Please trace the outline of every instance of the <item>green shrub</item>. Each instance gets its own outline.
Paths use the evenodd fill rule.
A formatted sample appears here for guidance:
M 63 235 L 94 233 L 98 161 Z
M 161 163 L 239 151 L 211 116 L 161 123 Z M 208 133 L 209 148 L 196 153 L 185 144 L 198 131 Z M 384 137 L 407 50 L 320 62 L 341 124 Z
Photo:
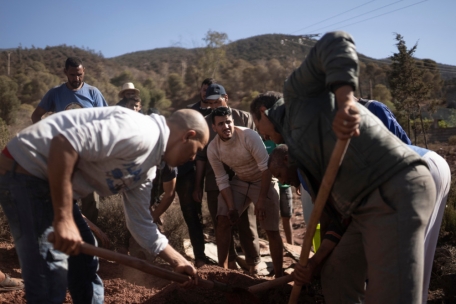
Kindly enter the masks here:
M 448 125 L 446 121 L 444 120 L 439 120 L 438 123 L 438 127 L 441 128 L 448 128 Z

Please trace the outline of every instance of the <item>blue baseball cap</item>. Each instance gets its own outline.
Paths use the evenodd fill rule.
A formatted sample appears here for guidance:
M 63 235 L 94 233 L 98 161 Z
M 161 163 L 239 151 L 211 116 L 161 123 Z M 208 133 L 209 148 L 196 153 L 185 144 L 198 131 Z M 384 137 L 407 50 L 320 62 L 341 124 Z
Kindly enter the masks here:
M 214 84 L 214 83 L 209 86 L 208 87 L 206 91 L 206 99 L 214 100 L 219 99 L 222 95 L 226 95 L 226 92 L 223 86 L 219 84 Z

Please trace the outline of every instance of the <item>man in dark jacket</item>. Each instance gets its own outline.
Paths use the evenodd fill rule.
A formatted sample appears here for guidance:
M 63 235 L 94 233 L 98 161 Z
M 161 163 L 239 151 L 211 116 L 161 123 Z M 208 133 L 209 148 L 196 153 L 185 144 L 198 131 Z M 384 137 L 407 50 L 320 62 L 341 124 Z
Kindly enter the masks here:
M 324 265 L 322 271 L 330 273 L 322 283 L 326 303 L 339 303 L 341 298 L 355 302 L 384 303 L 418 303 L 421 299 L 423 272 L 423 243 L 425 229 L 433 207 L 427 203 L 435 198 L 435 186 L 425 162 L 394 135 L 364 107 L 355 101 L 354 94 L 358 84 L 358 59 L 352 37 L 345 32 L 332 32 L 322 37 L 310 51 L 303 64 L 290 75 L 284 85 L 284 103 L 260 110 L 260 121 L 269 116 L 271 122 L 288 146 L 290 157 L 304 173 L 310 192 L 314 196 L 321 182 L 336 141 L 352 138 L 331 192 L 331 204 L 343 219 L 351 217 L 352 221 L 340 242 Z M 366 277 L 370 280 L 364 292 L 364 286 Z

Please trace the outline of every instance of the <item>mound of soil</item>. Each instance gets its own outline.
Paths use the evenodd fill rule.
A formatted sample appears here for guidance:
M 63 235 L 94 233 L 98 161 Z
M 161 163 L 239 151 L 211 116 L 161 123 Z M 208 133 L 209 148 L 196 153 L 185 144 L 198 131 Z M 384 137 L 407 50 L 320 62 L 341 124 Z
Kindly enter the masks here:
M 171 284 L 153 296 L 144 303 L 184 303 L 205 304 L 246 303 L 287 303 L 292 290 L 292 286 L 288 284 L 282 287 L 269 289 L 269 290 L 259 295 L 253 295 L 246 290 L 247 287 L 267 281 L 267 279 L 261 278 L 256 278 L 246 275 L 239 271 L 231 270 L 226 270 L 216 266 L 205 266 L 199 269 L 200 278 L 217 281 L 228 285 L 236 289 L 232 292 L 228 292 L 216 288 L 212 289 L 203 289 L 199 287 L 186 288 L 176 283 Z M 313 303 L 319 303 L 315 297 L 315 291 L 303 289 L 298 303 L 308 303 L 310 300 Z

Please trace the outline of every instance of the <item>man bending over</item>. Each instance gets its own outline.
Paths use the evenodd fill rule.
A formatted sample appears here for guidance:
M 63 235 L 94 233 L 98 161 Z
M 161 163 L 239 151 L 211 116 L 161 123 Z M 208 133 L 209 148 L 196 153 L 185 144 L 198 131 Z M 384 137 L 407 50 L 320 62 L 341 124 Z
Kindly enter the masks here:
M 216 231 L 219 265 L 228 268 L 228 253 L 231 237 L 231 226 L 238 221 L 239 215 L 243 213 L 253 200 L 255 206 L 255 213 L 261 225 L 266 231 L 269 240 L 274 269 L 276 278 L 282 276 L 283 244 L 279 232 L 279 207 L 277 183 L 271 180 L 272 176 L 267 167 L 268 155 L 261 138 L 256 132 L 250 129 L 234 126 L 231 111 L 228 107 L 218 107 L 212 113 L 212 128 L 218 134 L 209 144 L 207 153 L 209 161 L 215 173 L 216 181 L 220 191 L 217 216 L 218 227 Z M 224 164 L 230 167 L 236 174 L 231 181 L 225 169 Z

